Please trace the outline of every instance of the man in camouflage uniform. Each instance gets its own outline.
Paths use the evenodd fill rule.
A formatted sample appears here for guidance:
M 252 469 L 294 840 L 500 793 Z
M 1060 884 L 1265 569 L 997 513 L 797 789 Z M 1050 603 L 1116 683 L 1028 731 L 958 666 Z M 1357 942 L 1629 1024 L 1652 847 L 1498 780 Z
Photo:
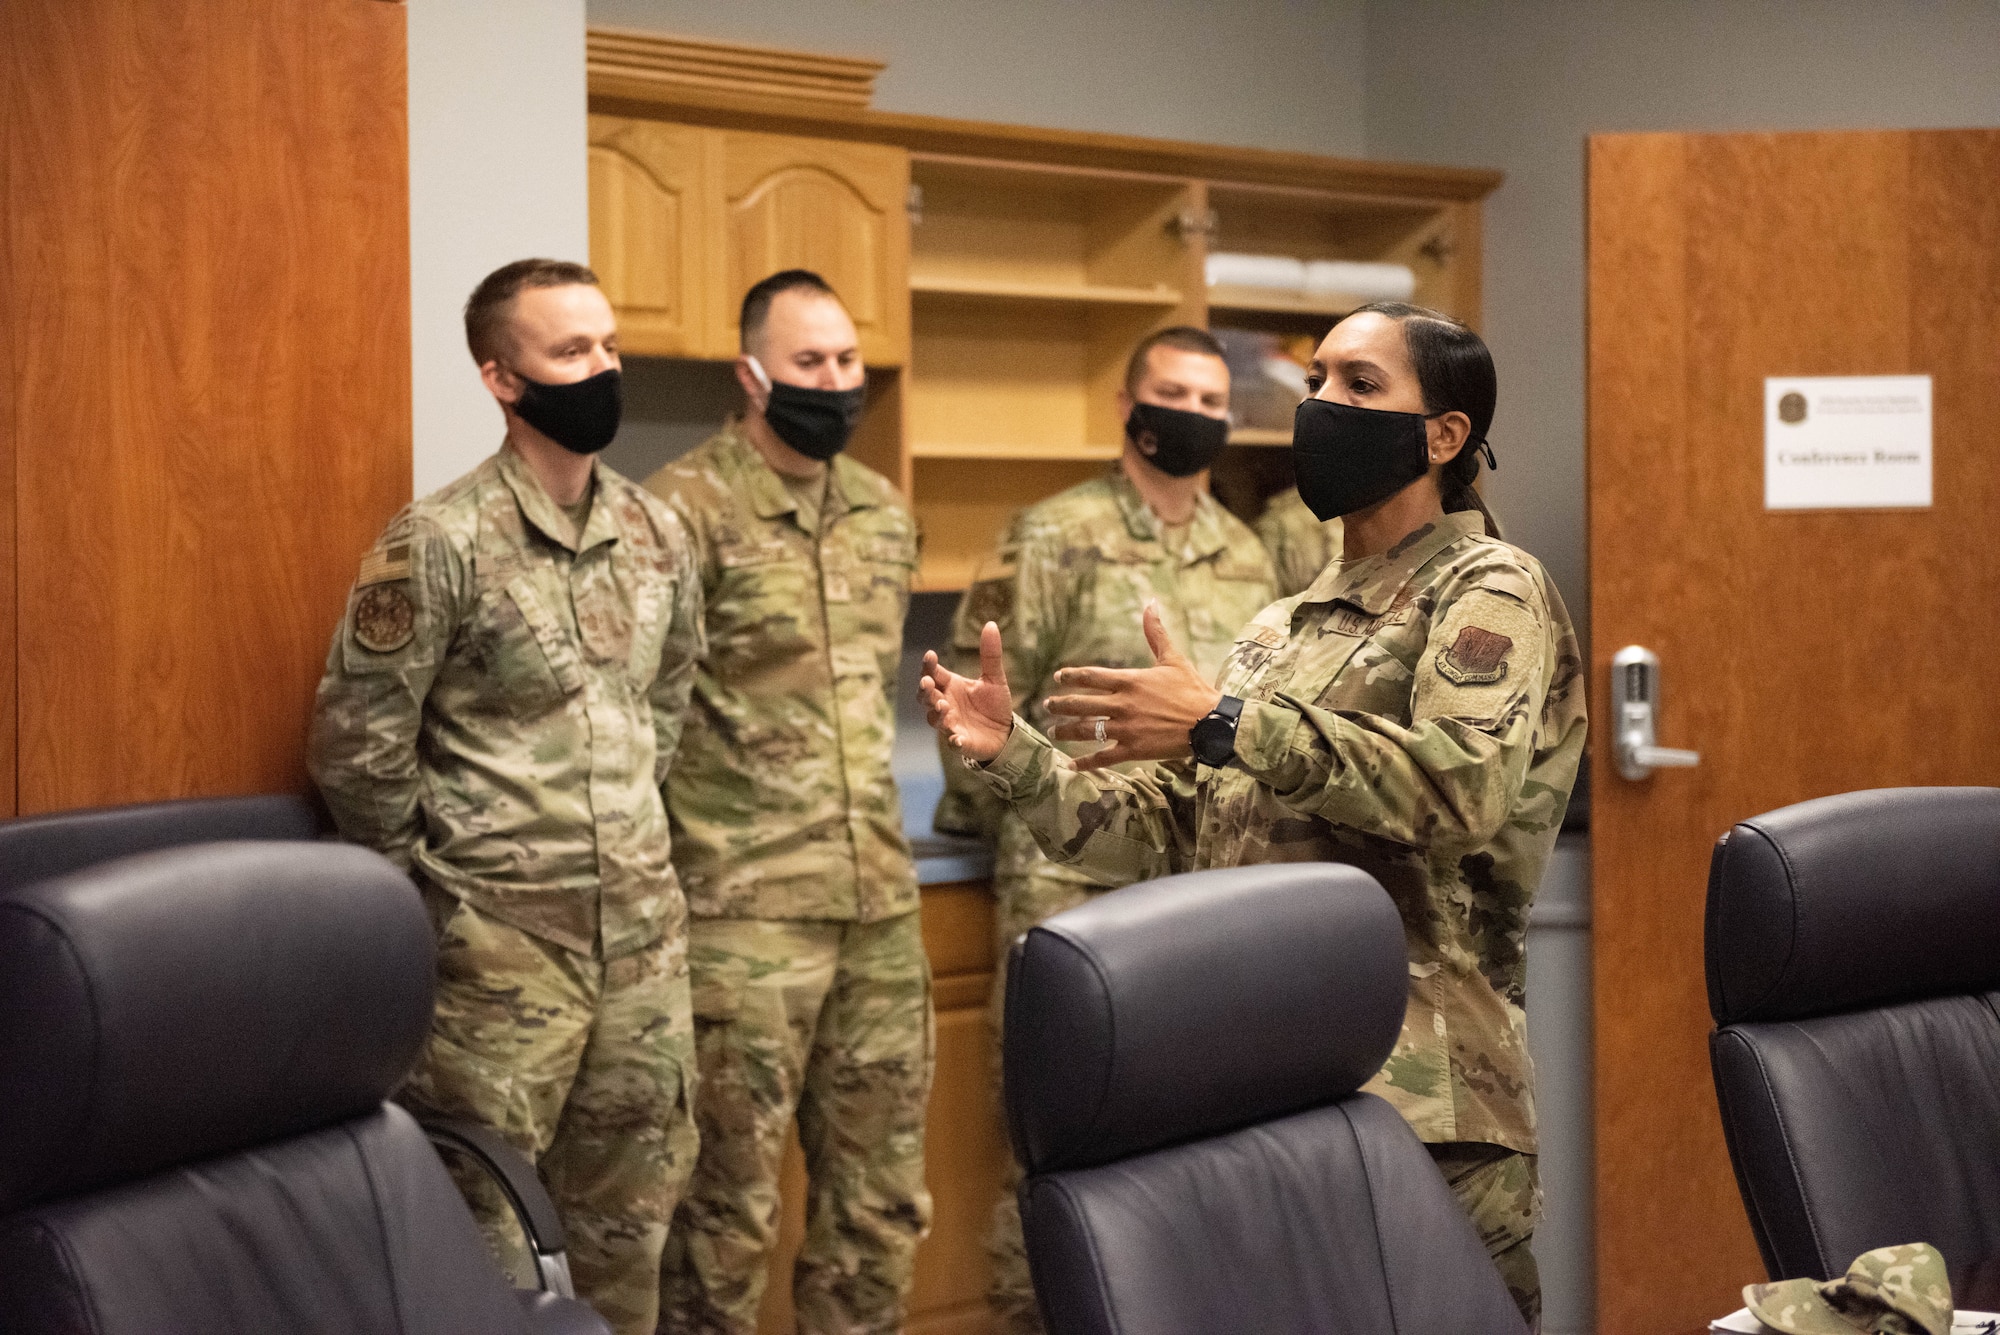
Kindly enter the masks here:
M 536 1161 L 565 1224 L 575 1286 L 625 1335 L 653 1331 L 665 1230 L 695 1156 L 684 902 L 668 857 L 668 826 L 659 788 L 675 750 L 702 637 L 699 590 L 686 531 L 665 506 L 585 453 L 607 442 L 616 422 L 616 332 L 611 310 L 587 268 L 553 261 L 521 261 L 489 276 L 466 307 L 468 342 L 507 423 L 502 450 L 465 477 L 404 509 L 364 559 L 319 688 L 310 737 L 310 767 L 344 835 L 387 855 L 419 883 L 439 932 L 437 1003 L 430 1040 L 400 1097 L 418 1111 L 491 1126 Z M 497 1252 L 509 1251 L 510 1215 L 491 1187 L 474 1177 L 466 1189 Z M 593 396 L 599 410 L 578 428 L 578 395 Z
M 952 667 L 976 675 L 981 627 L 989 620 L 1001 626 L 1015 710 L 1047 727 L 1043 701 L 1059 668 L 1094 664 L 1137 668 L 1153 661 L 1141 628 L 1141 609 L 1154 600 L 1196 663 L 1209 675 L 1219 668 L 1242 625 L 1276 597 L 1270 562 L 1254 534 L 1207 493 L 1204 471 L 1177 477 L 1160 469 L 1129 436 L 1120 460 L 1108 473 L 1028 508 L 1015 517 L 961 600 L 952 629 Z M 1018 935 L 1054 914 L 1132 880 L 1056 863 L 1042 853 L 1028 827 L 949 754 L 945 758 L 946 793 L 933 822 L 940 831 L 993 838 L 996 938 L 999 949 L 991 1014 L 998 1033 L 1007 950 Z M 1119 419 L 1130 420 L 1135 402 L 1227 419 L 1231 378 L 1220 348 L 1204 330 L 1174 327 L 1149 336 L 1133 351 L 1119 398 Z M 988 1299 L 1007 1330 L 1032 1333 L 1042 1329 L 1023 1249 L 1019 1208 L 1012 1190 L 1020 1171 L 1010 1160 L 1006 1189 L 996 1205 L 987 1245 L 995 1266 Z M 1068 745 L 1074 755 L 1096 748 L 1087 743 Z
M 1271 497 L 1253 527 L 1271 556 L 1276 571 L 1279 596 L 1290 597 L 1307 589 L 1331 560 L 1341 555 L 1343 526 L 1340 519 L 1319 522 L 1293 486 Z
M 865 384 L 854 325 L 837 297 L 816 275 L 790 270 L 757 284 L 743 301 L 738 377 L 749 401 L 745 417 L 647 481 L 687 522 L 706 594 L 708 651 L 698 670 L 686 739 L 667 789 L 674 859 L 689 896 L 702 1155 L 674 1224 L 662 1277 L 663 1331 L 752 1333 L 778 1222 L 778 1177 L 787 1130 L 795 1114 L 809 1178 L 806 1235 L 792 1280 L 798 1328 L 806 1332 L 897 1332 L 916 1250 L 932 1213 L 923 1178 L 924 1116 L 934 1059 L 929 974 L 919 927 L 917 886 L 892 775 L 893 697 L 917 545 L 914 521 L 886 480 L 842 454 Z

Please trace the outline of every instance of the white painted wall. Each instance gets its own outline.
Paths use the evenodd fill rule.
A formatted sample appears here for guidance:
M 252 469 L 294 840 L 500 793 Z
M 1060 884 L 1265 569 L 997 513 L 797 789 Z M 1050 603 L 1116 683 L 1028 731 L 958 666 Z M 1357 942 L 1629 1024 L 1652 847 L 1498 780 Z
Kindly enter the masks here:
M 408 34 L 413 380 L 413 493 L 420 497 L 467 472 L 498 447 L 503 429 L 500 411 L 477 378 L 463 335 L 462 306 L 480 279 L 505 262 L 534 255 L 588 261 L 584 0 L 409 0 Z

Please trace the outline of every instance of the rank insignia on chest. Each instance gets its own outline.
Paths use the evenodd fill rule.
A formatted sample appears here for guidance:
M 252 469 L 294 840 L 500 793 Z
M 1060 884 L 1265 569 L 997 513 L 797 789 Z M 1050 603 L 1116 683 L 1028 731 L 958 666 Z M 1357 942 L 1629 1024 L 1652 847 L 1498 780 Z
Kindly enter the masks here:
M 355 639 L 364 648 L 377 653 L 393 652 L 409 643 L 414 635 L 415 611 L 409 595 L 399 583 L 375 583 L 365 588 L 357 599 L 352 617 Z
M 1439 673 L 1454 684 L 1464 686 L 1492 684 L 1503 680 L 1507 673 L 1507 656 L 1513 645 L 1512 638 L 1475 626 L 1464 626 L 1452 645 L 1437 655 L 1436 664 Z

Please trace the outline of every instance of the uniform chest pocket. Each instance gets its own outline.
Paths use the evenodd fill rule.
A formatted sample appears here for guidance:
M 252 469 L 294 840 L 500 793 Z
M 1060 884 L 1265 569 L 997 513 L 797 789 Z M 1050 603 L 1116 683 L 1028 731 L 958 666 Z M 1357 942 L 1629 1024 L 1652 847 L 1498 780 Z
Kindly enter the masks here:
M 633 598 L 632 643 L 628 671 L 634 686 L 642 692 L 649 687 L 658 675 L 661 653 L 674 616 L 679 592 L 677 581 L 673 576 L 661 574 L 641 580 Z
M 817 592 L 813 587 L 818 575 L 806 555 L 780 540 L 720 548 L 717 555 L 719 571 L 714 595 L 707 601 L 706 618 L 711 664 L 725 675 L 797 656 L 812 647 L 811 627 L 816 623 Z
M 544 708 L 582 689 L 585 677 L 575 641 L 560 620 L 545 593 L 526 572 L 496 578 L 482 593 L 478 626 L 479 652 L 484 666 L 511 707 L 528 710 Z

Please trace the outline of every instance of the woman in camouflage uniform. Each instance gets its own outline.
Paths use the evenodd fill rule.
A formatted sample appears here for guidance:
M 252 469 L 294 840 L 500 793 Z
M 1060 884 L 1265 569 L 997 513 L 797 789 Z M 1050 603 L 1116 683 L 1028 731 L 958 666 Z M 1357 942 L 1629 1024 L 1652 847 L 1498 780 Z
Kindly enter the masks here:
M 1343 555 L 1298 595 L 1275 603 L 1244 628 L 1213 686 L 1177 651 L 1151 609 L 1146 623 L 1157 664 L 1141 669 L 1069 668 L 1048 711 L 1065 719 L 1049 736 L 1110 743 L 1074 760 L 1012 712 L 997 625 L 985 628 L 979 680 L 948 672 L 929 655 L 921 689 L 934 726 L 1029 826 L 1049 856 L 1126 881 L 1195 869 L 1279 861 L 1336 860 L 1369 870 L 1395 899 L 1405 925 L 1411 980 L 1404 1029 L 1392 1056 L 1368 1087 L 1398 1108 L 1429 1147 L 1531 1323 L 1539 1312 L 1539 1279 L 1529 1243 L 1539 1215 L 1531 1068 L 1525 1038 L 1525 945 L 1529 908 L 1563 819 L 1586 732 L 1580 654 L 1564 605 L 1537 560 L 1492 536 L 1472 486 L 1497 394 L 1491 356 L 1472 330 L 1435 312 L 1383 302 L 1343 319 L 1320 346 L 1293 438 L 1303 497 L 1321 518 L 1344 517 Z

